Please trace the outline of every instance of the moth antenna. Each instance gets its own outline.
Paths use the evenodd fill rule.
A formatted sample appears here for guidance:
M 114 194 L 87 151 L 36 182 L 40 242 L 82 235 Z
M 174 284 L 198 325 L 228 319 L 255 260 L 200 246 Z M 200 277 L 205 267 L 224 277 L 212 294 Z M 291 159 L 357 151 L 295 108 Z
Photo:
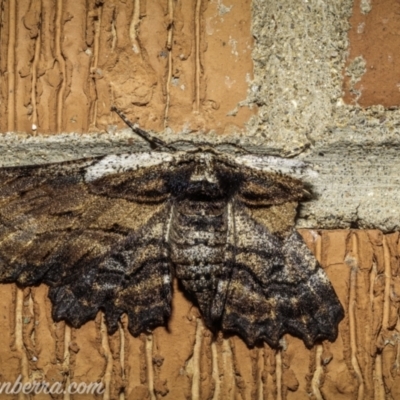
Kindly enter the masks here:
M 176 148 L 167 144 L 167 143 L 160 139 L 151 135 L 147 132 L 134 125 L 126 116 L 122 111 L 115 106 L 111 106 L 111 111 L 113 111 L 117 113 L 120 118 L 124 121 L 124 123 L 132 129 L 132 131 L 145 140 L 150 144 L 152 148 L 163 147 L 176 152 Z
M 225 145 L 234 147 L 236 150 L 246 154 L 254 154 L 249 150 L 248 150 L 242 146 L 237 144 L 238 143 L 226 142 L 219 142 L 215 144 L 216 149 L 217 148 L 221 146 L 225 146 Z M 194 145 L 193 143 L 188 140 L 181 139 L 171 142 L 174 145 L 182 143 L 183 144 L 189 143 Z M 194 144 L 196 145 L 198 149 L 202 147 L 203 146 L 209 147 L 211 143 L 203 142 L 198 142 Z

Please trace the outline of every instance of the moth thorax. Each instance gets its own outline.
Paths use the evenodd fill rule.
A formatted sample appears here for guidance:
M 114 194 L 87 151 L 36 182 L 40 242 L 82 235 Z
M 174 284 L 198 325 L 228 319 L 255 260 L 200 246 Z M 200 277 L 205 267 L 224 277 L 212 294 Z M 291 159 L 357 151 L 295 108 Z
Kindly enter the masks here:
M 214 164 L 213 160 L 213 156 L 210 154 L 201 154 L 197 160 L 195 169 L 193 173 L 190 178 L 190 182 L 195 182 L 204 181 L 212 183 L 217 183 L 218 180 L 215 174 Z

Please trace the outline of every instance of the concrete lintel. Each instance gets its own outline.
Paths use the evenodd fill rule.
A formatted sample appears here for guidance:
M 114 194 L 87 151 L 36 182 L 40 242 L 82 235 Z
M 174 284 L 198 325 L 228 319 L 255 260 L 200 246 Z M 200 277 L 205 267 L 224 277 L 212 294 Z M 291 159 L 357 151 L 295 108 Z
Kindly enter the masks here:
M 317 228 L 344 228 L 353 227 L 377 229 L 388 232 L 400 229 L 400 130 L 394 123 L 397 111 L 385 111 L 383 116 L 379 117 L 380 125 L 374 128 L 375 121 L 362 124 L 359 119 L 368 120 L 364 112 L 364 117 L 358 116 L 354 124 L 331 127 L 325 138 L 321 134 L 315 142 L 311 139 L 307 147 L 298 150 L 299 153 L 291 157 L 308 162 L 316 173 L 304 175 L 303 179 L 312 187 L 313 199 L 305 203 L 301 206 L 297 223 L 298 227 Z M 148 151 L 150 147 L 128 130 L 110 133 L 81 135 L 77 134 L 66 134 L 47 137 L 19 135 L 13 133 L 3 134 L 0 138 L 0 166 L 30 165 L 57 162 L 107 154 L 116 153 Z M 284 149 L 271 146 L 256 137 L 237 136 L 235 139 L 213 135 L 201 135 L 167 134 L 162 137 L 168 141 L 178 141 L 178 147 L 184 149 L 207 138 L 207 142 L 216 146 L 223 151 L 230 151 L 229 146 L 220 143 L 228 142 L 241 145 L 251 153 L 286 156 Z M 382 124 L 389 125 L 383 129 Z

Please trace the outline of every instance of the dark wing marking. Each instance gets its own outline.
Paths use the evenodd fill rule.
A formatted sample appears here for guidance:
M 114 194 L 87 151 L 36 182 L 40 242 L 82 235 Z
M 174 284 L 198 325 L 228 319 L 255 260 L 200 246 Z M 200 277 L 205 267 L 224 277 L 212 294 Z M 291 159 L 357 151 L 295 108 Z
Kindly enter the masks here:
M 337 334 L 337 326 L 343 315 L 343 310 L 326 276 L 293 227 L 296 204 L 306 194 L 301 181 L 275 172 L 267 172 L 240 165 L 228 157 L 190 154 L 149 153 L 136 155 L 121 155 L 38 167 L 8 168 L 0 170 L 0 282 L 16 282 L 25 286 L 44 282 L 50 286 L 49 295 L 53 302 L 55 319 L 65 319 L 76 327 L 93 317 L 103 308 L 110 333 L 117 328 L 117 322 L 123 311 L 129 315 L 129 330 L 135 334 L 165 323 L 170 313 L 171 289 L 170 256 L 168 234 L 173 218 L 171 208 L 186 199 L 202 215 L 201 222 L 212 216 L 203 203 L 208 201 L 213 208 L 217 199 L 224 202 L 219 212 L 227 205 L 229 228 L 216 230 L 227 235 L 224 264 L 217 274 L 218 284 L 205 294 L 196 295 L 207 323 L 221 322 L 222 329 L 239 333 L 250 346 L 261 339 L 277 347 L 279 338 L 286 332 L 299 336 L 311 347 L 317 339 L 334 339 Z M 197 258 L 187 250 L 184 259 L 197 268 Z M 193 228 L 192 239 L 196 242 L 204 229 Z M 200 282 L 193 282 L 192 288 L 196 293 Z M 207 240 L 208 247 L 214 248 L 212 241 Z
M 125 274 L 125 279 L 115 299 L 115 306 L 122 312 L 127 312 L 129 319 L 129 329 L 132 334 L 136 335 L 148 329 L 161 325 L 165 325 L 171 312 L 171 299 L 172 295 L 171 288 L 172 283 L 169 247 L 167 237 L 171 215 L 171 206 L 168 202 L 160 212 L 156 213 L 143 229 L 134 233 L 129 241 L 126 252 L 120 253 L 117 257 L 126 257 L 130 267 Z
M 303 182 L 290 176 L 276 172 L 264 171 L 236 164 L 225 158 L 220 158 L 216 164 L 217 175 L 221 184 L 227 183 L 236 199 L 240 201 L 247 206 L 266 206 L 283 204 L 289 201 L 299 201 L 304 199 L 308 193 L 304 188 Z
M 46 282 L 50 287 L 49 295 L 54 305 L 53 314 L 56 320 L 65 319 L 76 327 L 94 317 L 100 308 L 104 310 L 110 331 L 115 330 L 120 313 L 127 312 L 130 317 L 130 328 L 133 333 L 164 323 L 170 311 L 171 288 L 166 239 L 162 232 L 166 227 L 170 205 L 161 172 L 157 173 L 158 166 L 150 166 L 145 169 L 151 174 L 143 174 L 143 169 L 119 171 L 115 161 L 110 173 L 97 167 L 105 158 L 35 167 L 5 168 L 0 171 L 0 282 L 16 282 L 24 286 Z M 163 168 L 171 167 L 167 161 Z M 143 312 L 146 303 L 147 315 Z
M 89 319 L 94 318 L 100 308 L 104 310 L 108 328 L 111 333 L 117 329 L 117 323 L 122 313 L 127 313 L 129 318 L 129 329 L 132 334 L 136 335 L 144 331 L 166 323 L 171 311 L 171 279 L 168 246 L 165 239 L 166 224 L 170 208 L 167 203 L 161 207 L 160 211 L 154 214 L 144 227 L 130 234 L 102 258 L 94 259 L 90 264 L 80 268 L 79 276 L 74 279 L 69 277 L 50 289 L 50 297 L 54 304 L 54 316 L 56 320 L 65 319 L 75 326 L 79 326 Z
M 224 313 L 222 317 L 222 329 L 240 334 L 249 345 L 253 345 L 259 340 L 264 340 L 276 347 L 281 336 L 286 333 L 300 337 L 309 348 L 317 340 L 328 339 L 332 341 L 337 337 L 337 325 L 343 317 L 343 309 L 326 275 L 297 232 L 293 230 L 286 236 L 282 238 L 270 233 L 266 227 L 255 220 L 244 206 L 238 202 L 234 205 L 235 243 L 235 259 L 229 284 Z

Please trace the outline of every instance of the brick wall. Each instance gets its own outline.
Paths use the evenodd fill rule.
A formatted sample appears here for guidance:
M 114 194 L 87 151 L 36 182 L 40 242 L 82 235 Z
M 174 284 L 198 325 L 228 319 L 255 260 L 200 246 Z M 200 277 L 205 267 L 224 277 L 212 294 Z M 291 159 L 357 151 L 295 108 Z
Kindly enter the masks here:
M 301 233 L 327 273 L 346 311 L 346 317 L 340 324 L 339 337 L 335 343 L 325 342 L 308 351 L 302 341 L 286 334 L 282 341 L 283 349 L 278 351 L 267 346 L 250 349 L 237 337 L 218 337 L 214 342 L 210 332 L 204 327 L 198 311 L 175 286 L 173 312 L 168 329 L 159 327 L 151 333 L 134 338 L 127 332 L 125 319 L 118 332 L 111 336 L 107 334 L 101 314 L 78 330 L 61 323 L 54 323 L 51 318 L 51 306 L 45 285 L 22 290 L 13 285 L 1 285 L 0 334 L 3 344 L 0 348 L 0 381 L 14 381 L 22 373 L 22 380 L 43 379 L 49 383 L 94 382 L 99 380 L 105 384 L 107 398 L 119 399 L 122 392 L 128 400 L 148 398 L 183 399 L 310 399 L 397 399 L 400 394 L 400 347 L 398 339 L 398 317 L 400 297 L 400 241 L 398 233 L 384 235 L 378 231 L 347 230 L 325 231 L 302 230 Z
M 267 346 L 250 349 L 237 337 L 218 337 L 215 341 L 203 324 L 198 311 L 176 287 L 173 302 L 173 315 L 168 329 L 160 328 L 136 338 L 127 333 L 125 319 L 116 334 L 108 336 L 101 314 L 78 330 L 53 321 L 46 286 L 22 289 L 12 285 L 0 285 L 0 382 L 15 381 L 19 374 L 24 382 L 43 379 L 49 382 L 103 382 L 107 387 L 103 399 L 311 399 L 397 399 L 400 395 L 400 358 L 398 312 L 400 297 L 400 245 L 398 232 L 385 234 L 377 230 L 302 230 L 302 234 L 329 276 L 346 311 L 336 343 L 325 342 L 308 351 L 301 341 L 288 335 L 284 336 L 282 350 L 276 351 Z M 0 132 L 17 131 L 32 134 L 53 134 L 61 132 L 100 132 L 120 122 L 108 109 L 113 102 L 124 108 L 132 119 L 148 129 L 162 130 L 168 128 L 186 133 L 202 129 L 228 134 L 246 130 L 246 124 L 256 114 L 264 121 L 270 118 L 289 121 L 296 112 L 284 105 L 275 116 L 262 110 L 275 100 L 285 96 L 287 81 L 275 82 L 281 73 L 266 55 L 275 45 L 274 40 L 252 53 L 254 42 L 251 29 L 251 3 L 237 0 L 225 4 L 220 1 L 157 2 L 89 1 L 0 1 L 1 18 L 0 35 Z M 349 43 L 341 49 L 332 49 L 332 59 L 348 52 L 339 74 L 345 103 L 367 107 L 380 104 L 390 108 L 399 104 L 400 88 L 398 56 L 399 4 L 395 0 L 366 1 L 355 0 L 352 15 L 342 11 L 343 33 L 350 22 Z M 249 84 L 253 76 L 253 59 L 270 87 L 263 104 L 246 102 L 260 87 Z M 296 29 L 277 13 L 256 29 L 272 32 Z M 292 62 L 296 62 L 298 44 L 283 40 L 283 49 L 291 46 Z M 298 147 L 298 135 L 282 137 Z M 310 0 L 307 6 L 311 14 L 317 4 Z M 300 107 L 303 94 L 299 88 L 298 103 L 292 107 Z M 22 393 L 8 398 L 28 399 Z M 291 16 L 291 7 L 280 12 Z M 100 398 L 89 395 L 69 398 Z M 338 11 L 348 4 L 338 2 Z M 51 399 L 43 394 L 34 399 Z M 315 74 L 310 70 L 310 83 Z M 277 1 L 270 6 L 281 7 Z M 259 8 L 265 3 L 256 1 Z M 279 50 L 274 56 L 279 61 Z

